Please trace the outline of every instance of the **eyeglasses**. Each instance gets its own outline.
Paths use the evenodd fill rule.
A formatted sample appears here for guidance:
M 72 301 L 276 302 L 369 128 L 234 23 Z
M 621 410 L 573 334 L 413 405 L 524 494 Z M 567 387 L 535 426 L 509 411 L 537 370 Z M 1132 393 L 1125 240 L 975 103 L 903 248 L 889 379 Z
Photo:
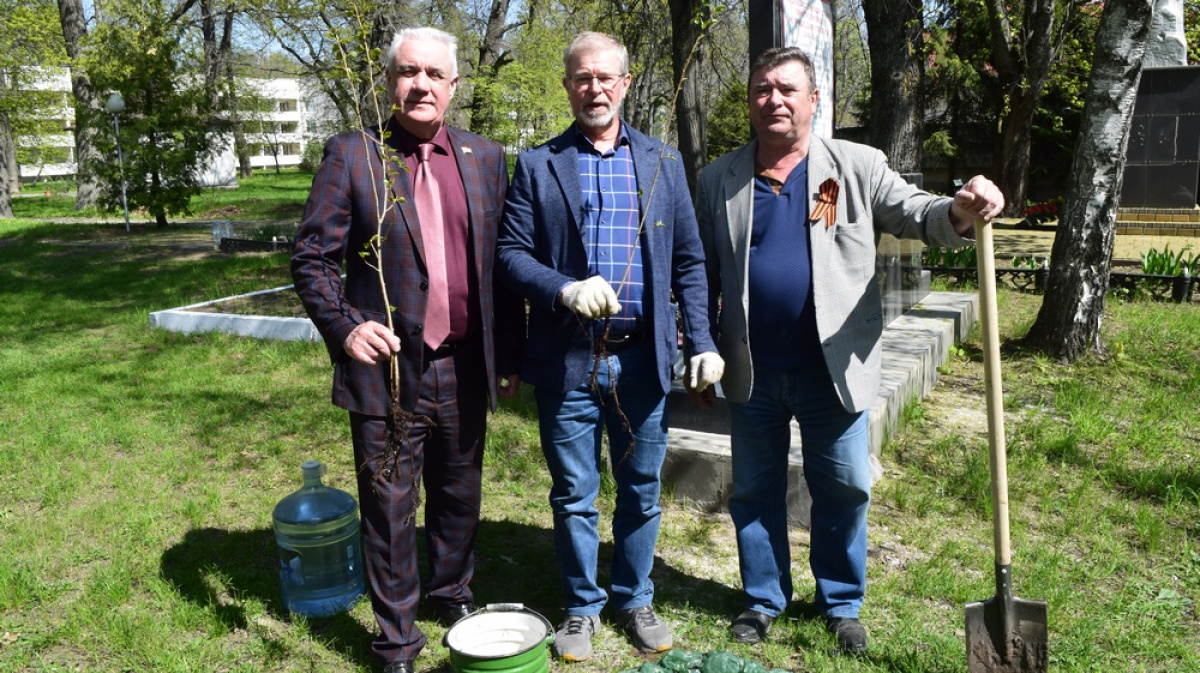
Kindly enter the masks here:
M 572 87 L 577 90 L 584 90 L 588 89 L 593 81 L 597 82 L 602 89 L 607 90 L 611 90 L 628 75 L 624 74 L 620 75 L 611 75 L 603 74 L 601 75 L 576 75 L 569 78 L 569 82 Z

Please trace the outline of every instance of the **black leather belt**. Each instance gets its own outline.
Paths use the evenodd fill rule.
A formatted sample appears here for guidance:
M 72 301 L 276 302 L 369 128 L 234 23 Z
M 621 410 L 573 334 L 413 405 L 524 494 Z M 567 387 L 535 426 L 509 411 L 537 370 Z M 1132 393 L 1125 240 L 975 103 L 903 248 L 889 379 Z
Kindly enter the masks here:
M 619 353 L 628 349 L 640 342 L 643 336 L 644 331 L 638 331 L 618 334 L 616 333 L 610 333 L 605 344 L 607 352 L 611 354 Z M 597 349 L 600 347 L 601 341 L 600 337 L 597 337 L 596 342 Z
M 454 354 L 457 344 L 447 342 L 443 342 L 437 349 L 433 349 L 426 345 L 424 346 L 425 352 L 425 361 L 443 358 Z

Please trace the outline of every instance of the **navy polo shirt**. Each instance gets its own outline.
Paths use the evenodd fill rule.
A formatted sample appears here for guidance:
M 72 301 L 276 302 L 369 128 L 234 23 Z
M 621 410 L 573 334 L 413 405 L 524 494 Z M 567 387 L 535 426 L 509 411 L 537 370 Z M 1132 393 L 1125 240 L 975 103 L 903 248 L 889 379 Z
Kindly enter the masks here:
M 824 363 L 817 330 L 812 285 L 812 265 L 808 234 L 807 162 L 807 158 L 791 170 L 777 195 L 772 185 L 779 183 L 761 174 L 755 176 L 752 232 L 749 257 L 749 335 L 752 359 L 756 367 L 805 368 Z

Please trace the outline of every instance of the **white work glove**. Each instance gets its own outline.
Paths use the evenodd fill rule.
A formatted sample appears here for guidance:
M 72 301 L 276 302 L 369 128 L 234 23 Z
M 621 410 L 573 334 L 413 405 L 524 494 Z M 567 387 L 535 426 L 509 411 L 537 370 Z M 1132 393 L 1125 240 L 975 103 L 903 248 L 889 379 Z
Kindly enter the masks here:
M 724 361 L 717 352 L 706 352 L 692 356 L 689 361 L 686 382 L 687 389 L 695 391 L 703 391 L 719 381 L 723 375 L 725 365 Z
M 585 318 L 597 318 L 606 317 L 618 312 L 620 308 L 616 293 L 604 278 L 598 275 L 585 280 L 572 283 L 565 288 L 562 293 L 562 302 L 564 306 L 573 312 Z

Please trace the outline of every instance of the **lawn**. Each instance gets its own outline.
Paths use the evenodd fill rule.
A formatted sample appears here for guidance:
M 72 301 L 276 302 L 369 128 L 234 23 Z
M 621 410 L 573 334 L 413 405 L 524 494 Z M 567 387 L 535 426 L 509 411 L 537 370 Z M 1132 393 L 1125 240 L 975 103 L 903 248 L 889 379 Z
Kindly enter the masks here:
M 187 230 L 125 234 L 120 226 L 92 224 L 52 225 L 23 222 L 0 224 L 0 547 L 0 671 L 369 671 L 374 622 L 366 601 L 338 618 L 306 620 L 287 615 L 279 601 L 271 512 L 275 502 L 299 486 L 301 461 L 313 457 L 329 464 L 328 484 L 354 490 L 346 414 L 330 405 L 328 359 L 320 344 L 266 342 L 217 334 L 181 335 L 148 328 L 148 312 L 288 283 L 286 254 L 224 255 L 166 243 Z M 1015 340 L 1034 320 L 1040 297 L 1001 291 L 1015 594 L 1049 603 L 1051 665 L 1054 671 L 1200 671 L 1200 523 L 1200 393 L 1200 306 L 1110 302 L 1104 325 L 1109 357 L 1066 365 L 1021 350 Z M 876 487 L 871 518 L 870 590 L 862 616 L 872 638 L 871 656 L 857 660 L 833 656 L 833 642 L 809 613 L 812 592 L 805 531 L 792 531 L 797 601 L 762 646 L 735 645 L 725 633 L 728 620 L 740 607 L 736 555 L 729 518 L 667 497 L 655 576 L 659 611 L 673 626 L 679 646 L 702 651 L 723 649 L 771 667 L 793 671 L 959 672 L 965 669 L 964 604 L 994 595 L 988 472 L 978 334 L 956 349 L 931 397 L 907 409 L 904 427 L 883 450 L 884 478 Z M 544 466 L 527 391 L 491 418 L 475 590 L 482 601 L 520 601 L 556 622 L 561 616 Z M 587 673 L 621 671 L 643 663 L 608 627 L 599 636 L 594 661 L 551 669 Z M 429 641 L 420 670 L 449 671 L 442 628 L 422 620 Z M 601 503 L 605 522 L 612 498 Z
M 312 179 L 312 174 L 294 169 L 285 169 L 278 173 L 273 170 L 258 170 L 249 178 L 240 179 L 237 188 L 205 188 L 190 201 L 191 214 L 170 216 L 171 223 L 179 223 L 191 219 L 247 221 L 252 220 L 299 220 Z M 74 210 L 75 198 L 73 181 L 56 181 L 26 187 L 20 196 L 13 199 L 13 213 L 16 218 L 39 220 L 55 218 L 99 218 L 124 223 L 124 216 L 118 204 L 116 211 L 102 212 L 95 206 L 79 211 Z M 130 217 L 133 223 L 153 223 L 153 217 L 143 212 L 132 211 Z

